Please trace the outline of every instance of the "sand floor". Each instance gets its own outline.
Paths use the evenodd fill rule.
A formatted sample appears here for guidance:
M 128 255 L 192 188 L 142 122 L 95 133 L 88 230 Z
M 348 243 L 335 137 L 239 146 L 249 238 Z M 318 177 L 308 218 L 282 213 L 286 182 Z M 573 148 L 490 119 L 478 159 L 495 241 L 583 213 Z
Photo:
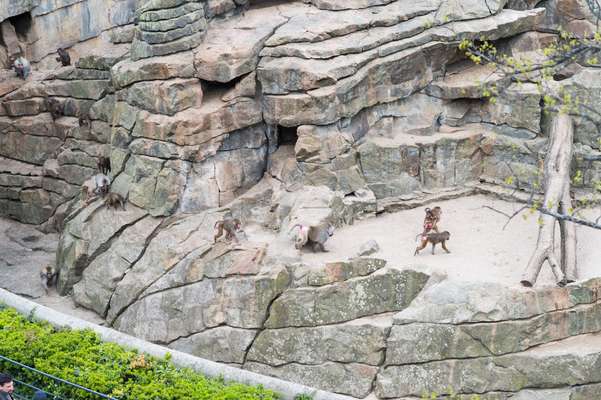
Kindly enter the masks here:
M 525 220 L 521 214 L 514 218 L 503 231 L 503 227 L 508 218 L 483 206 L 487 205 L 512 215 L 522 204 L 508 202 L 481 195 L 462 198 L 433 203 L 426 206 L 442 206 L 443 213 L 439 228 L 450 231 L 451 238 L 447 245 L 451 253 L 447 254 L 437 245 L 435 256 L 431 254 L 431 246 L 413 257 L 416 246 L 416 236 L 421 230 L 424 214 L 424 207 L 387 214 L 357 222 L 353 225 L 340 228 L 326 244 L 328 252 L 314 254 L 309 250 L 304 250 L 301 257 L 302 261 L 310 265 L 319 265 L 325 262 L 345 260 L 357 253 L 361 245 L 371 239 L 376 240 L 381 250 L 371 256 L 386 259 L 391 267 L 415 269 L 430 273 L 434 272 L 447 275 L 448 279 L 471 281 L 492 281 L 519 287 L 520 277 L 535 247 L 538 231 L 537 214 L 532 214 Z M 601 276 L 601 231 L 577 226 L 579 280 Z M 270 243 L 269 251 L 291 256 L 297 254 L 291 239 L 281 236 L 274 238 L 270 234 L 256 228 L 247 230 L 252 241 L 260 240 Z M 554 277 L 546 263 L 535 286 L 555 285 Z M 601 214 L 601 209 L 584 211 L 583 215 L 595 219 Z

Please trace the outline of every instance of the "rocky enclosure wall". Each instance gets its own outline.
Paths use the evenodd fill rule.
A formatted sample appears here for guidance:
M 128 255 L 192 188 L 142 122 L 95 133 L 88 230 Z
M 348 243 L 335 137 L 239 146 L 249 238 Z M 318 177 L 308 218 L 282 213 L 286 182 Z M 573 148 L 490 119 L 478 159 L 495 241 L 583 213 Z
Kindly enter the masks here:
M 213 244 L 211 227 L 223 214 L 209 211 L 164 223 L 135 208 L 117 212 L 91 206 L 69 222 L 61 238 L 61 291 L 72 288 L 75 302 L 104 316 L 108 324 L 123 332 L 205 358 L 329 391 L 359 398 L 416 399 L 426 393 L 447 391 L 450 386 L 467 400 L 471 394 L 481 394 L 483 399 L 526 399 L 552 395 L 562 399 L 592 399 L 600 395 L 598 364 L 601 359 L 601 281 L 593 280 L 569 287 L 533 290 L 511 288 L 495 283 L 450 281 L 392 265 L 376 258 L 358 258 L 321 265 L 310 265 L 278 252 L 275 238 L 268 244 L 247 241 L 239 245 Z M 292 211 L 282 224 L 307 210 L 318 210 L 332 220 L 340 219 L 348 209 L 335 196 L 328 199 L 328 190 L 324 188 L 286 205 Z M 248 195 L 231 209 L 238 214 L 251 199 Z M 268 250 L 266 258 L 255 258 L 265 245 Z
M 532 3 L 476 0 L 463 8 L 451 0 L 391 1 L 373 3 L 301 2 L 166 1 L 153 0 L 136 3 L 121 1 L 110 12 L 108 27 L 135 20 L 124 40 L 105 35 L 71 48 L 75 66 L 49 69 L 43 62 L 26 83 L 16 79 L 7 71 L 0 87 L 1 104 L 0 201 L 3 214 L 26 222 L 60 229 L 67 205 L 84 179 L 92 174 L 97 156 L 111 155 L 116 190 L 128 197 L 130 202 L 160 217 L 179 212 L 195 212 L 225 205 L 257 183 L 267 173 L 291 187 L 300 183 L 326 186 L 350 196 L 365 195 L 378 199 L 405 198 L 420 190 L 456 186 L 482 178 L 499 183 L 512 174 L 522 184 L 533 180 L 546 145 L 546 124 L 537 91 L 528 85 L 515 86 L 496 105 L 483 101 L 479 79 L 499 80 L 489 70 L 466 63 L 456 47 L 459 40 L 487 36 L 515 55 L 532 53 L 553 39 L 553 33 L 543 33 L 561 24 L 582 31 L 590 28 L 584 5 L 574 1 L 569 6 L 549 1 L 545 8 L 529 9 Z M 600 179 L 599 148 L 594 122 L 577 120 L 576 168 L 585 171 L 582 186 L 591 187 Z M 566 72 L 561 81 L 592 101 L 597 101 L 598 69 L 582 68 Z M 54 121 L 48 111 L 48 99 L 57 99 L 63 106 L 62 115 Z M 90 0 L 58 9 L 56 18 L 67 12 L 78 13 L 72 7 L 95 7 Z M 46 39 L 56 47 L 73 39 L 55 40 L 51 33 Z M 79 117 L 91 119 L 90 125 L 79 126 Z M 34 15 L 33 27 L 47 23 Z M 50 9 L 44 1 L 31 10 Z
M 495 104 L 484 101 L 479 80 L 501 80 L 484 67 L 470 65 L 457 50 L 458 41 L 486 36 L 514 55 L 533 54 L 552 39 L 559 24 L 582 32 L 592 27 L 580 1 L 549 1 L 534 9 L 536 2 L 495 0 L 322 0 L 262 2 L 221 0 L 144 0 L 135 3 L 132 25 L 72 47 L 74 66 L 57 68 L 41 61 L 25 83 L 3 70 L 0 85 L 0 213 L 62 234 L 57 257 L 60 293 L 71 293 L 77 304 L 92 309 L 120 331 L 222 362 L 356 397 L 408 399 L 452 386 L 462 394 L 485 393 L 493 399 L 528 399 L 528 391 L 574 399 L 599 395 L 598 281 L 546 292 L 518 291 L 495 286 L 473 287 L 451 286 L 419 272 L 365 259 L 322 265 L 304 265 L 298 258 L 279 253 L 276 245 L 296 222 L 311 224 L 327 220 L 338 226 L 438 190 L 482 180 L 497 182 L 514 175 L 520 184 L 530 184 L 540 165 L 548 139 L 539 93 L 529 85 L 514 86 Z M 93 174 L 99 156 L 111 156 L 111 189 L 127 198 L 127 211 L 108 210 L 99 200 L 85 207 L 77 196 L 81 183 Z M 575 168 L 584 170 L 582 185 L 591 188 L 600 178 L 601 154 L 595 122 L 576 120 Z M 213 243 L 213 228 L 227 208 L 246 225 L 259 226 L 267 240 L 234 246 Z M 599 69 L 578 66 L 557 76 L 557 84 L 567 85 L 591 101 L 599 102 Z M 55 99 L 60 105 L 60 115 L 51 115 L 49 105 Z M 90 7 L 93 2 L 78 2 L 72 7 Z M 575 346 L 581 339 L 590 344 L 583 348 Z

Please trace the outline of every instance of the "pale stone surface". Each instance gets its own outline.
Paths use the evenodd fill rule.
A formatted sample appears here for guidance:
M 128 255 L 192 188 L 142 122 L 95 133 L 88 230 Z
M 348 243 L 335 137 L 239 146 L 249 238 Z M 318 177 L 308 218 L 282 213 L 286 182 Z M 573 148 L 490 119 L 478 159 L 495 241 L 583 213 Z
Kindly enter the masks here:
M 192 63 L 192 52 L 178 54 L 160 57 L 156 57 L 135 61 L 124 61 L 117 64 L 112 68 L 111 75 L 114 83 L 118 88 L 122 88 L 139 81 L 162 80 L 172 78 L 190 78 L 194 76 L 194 69 Z
M 195 58 L 194 62 L 199 78 L 210 81 L 228 82 L 237 77 L 254 71 L 258 62 L 258 57 L 263 44 L 278 26 L 284 23 L 286 19 L 279 15 L 270 15 L 268 19 L 260 10 L 250 10 L 243 19 L 233 19 L 217 20 L 211 25 L 206 38 L 195 52 Z
M 201 86 L 199 81 L 195 79 L 174 79 L 163 81 L 151 81 L 135 83 L 129 88 L 127 100 L 129 104 L 154 113 L 172 115 L 189 108 L 195 108 L 200 106 L 202 102 L 203 94 Z
M 491 391 L 506 391 L 515 392 L 528 387 L 540 387 L 578 385 L 599 381 L 599 372 L 596 365 L 601 349 L 601 338 L 598 334 L 584 337 L 574 337 L 562 341 L 560 346 L 554 345 L 542 346 L 526 352 L 493 358 L 480 358 L 472 360 L 453 360 L 414 365 L 387 367 L 377 378 L 375 391 L 378 396 L 386 398 L 408 396 L 420 396 L 420 393 L 443 390 L 451 379 L 455 382 L 456 387 L 461 387 L 462 393 L 483 393 Z M 462 371 L 457 375 L 452 371 Z
M 129 268 L 137 261 L 145 247 L 147 238 L 160 223 L 159 219 L 147 217 L 126 228 L 120 235 L 118 241 L 113 242 L 110 250 L 103 253 L 92 261 L 83 272 L 82 278 L 73 288 L 73 298 L 80 305 L 93 310 L 101 316 L 105 316 L 111 296 L 117 284 L 123 277 Z
M 326 390 L 350 395 L 354 397 L 362 398 L 369 394 L 372 382 L 377 370 L 375 367 L 361 364 L 347 364 L 327 363 L 315 366 L 311 365 L 304 365 L 292 363 L 279 367 L 274 367 L 252 362 L 245 363 L 245 368 L 259 373 L 277 377 L 288 380 L 292 380 Z
M 537 291 L 531 291 L 516 289 L 511 289 L 499 283 L 489 283 L 485 284 L 465 282 L 461 284 L 456 284 L 450 281 L 444 281 L 434 285 L 421 293 L 419 297 L 420 307 L 406 309 L 394 316 L 395 324 L 401 324 L 415 322 L 432 322 L 457 324 L 467 322 L 480 322 L 530 318 L 547 312 L 551 312 L 564 308 L 569 308 L 581 304 L 589 304 L 596 300 L 596 280 L 590 282 L 591 288 L 585 287 L 550 288 Z M 511 301 L 519 298 L 521 301 Z
M 218 327 L 188 337 L 179 339 L 171 343 L 170 347 L 175 349 L 181 351 L 219 362 L 228 363 L 243 364 L 246 352 L 256 335 L 256 331 L 226 327 Z
M 375 258 L 355 258 L 348 262 L 326 263 L 324 267 L 311 270 L 307 276 L 307 284 L 311 286 L 321 286 L 337 282 L 341 282 L 356 277 L 368 275 L 382 268 L 386 265 L 386 261 Z
M 380 248 L 378 244 L 375 240 L 371 240 L 361 245 L 358 252 L 358 256 L 368 256 L 377 252 L 381 249 Z
M 302 288 L 288 290 L 273 303 L 269 317 L 265 323 L 266 327 L 275 328 L 289 326 L 310 326 L 347 321 L 368 315 L 399 310 L 406 307 L 423 287 L 428 279 L 426 274 L 413 271 L 386 270 L 364 277 L 353 279 L 342 284 L 335 284 L 318 288 Z
M 263 330 L 254 341 L 246 360 L 276 366 L 295 362 L 301 364 L 322 364 L 328 362 L 350 363 L 355 362 L 373 365 L 380 365 L 384 354 L 383 350 L 386 346 L 385 341 L 389 327 L 366 320 L 363 324 L 359 320 L 351 323 L 310 328 L 296 328 L 270 329 Z

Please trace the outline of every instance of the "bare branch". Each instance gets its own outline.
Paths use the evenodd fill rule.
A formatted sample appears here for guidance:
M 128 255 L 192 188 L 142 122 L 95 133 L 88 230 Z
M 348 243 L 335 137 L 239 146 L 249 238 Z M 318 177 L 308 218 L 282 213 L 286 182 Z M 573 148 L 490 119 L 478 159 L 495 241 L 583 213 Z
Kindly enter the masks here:
M 513 218 L 523 211 L 529 208 L 529 205 L 527 205 L 523 206 L 512 214 L 510 215 L 504 212 L 494 208 L 490 206 L 482 206 L 482 208 L 486 208 L 503 215 L 507 217 L 507 220 L 502 229 L 503 230 L 507 229 L 506 228 Z
M 572 216 L 571 215 L 563 214 L 550 210 L 546 208 L 541 207 L 536 209 L 543 214 L 549 215 L 559 220 L 563 220 L 585 226 L 595 229 L 601 230 L 601 224 L 596 223 L 599 221 L 593 222 Z

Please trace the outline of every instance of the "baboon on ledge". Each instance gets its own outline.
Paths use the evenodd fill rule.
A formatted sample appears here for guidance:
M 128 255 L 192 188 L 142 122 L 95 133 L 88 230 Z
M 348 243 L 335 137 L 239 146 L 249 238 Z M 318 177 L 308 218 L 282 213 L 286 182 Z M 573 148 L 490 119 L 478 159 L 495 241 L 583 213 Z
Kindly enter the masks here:
M 53 266 L 47 265 L 41 270 L 40 275 L 41 283 L 44 288 L 46 293 L 48 293 L 50 287 L 55 285 L 58 277 L 58 273 Z
M 64 49 L 62 48 L 57 49 L 58 56 L 55 61 L 61 62 L 62 66 L 67 66 L 71 65 L 71 61 L 69 53 Z
M 234 218 L 230 215 L 226 215 L 223 220 L 217 221 L 214 226 L 216 232 L 214 236 L 214 243 L 216 243 L 218 238 L 222 236 L 225 230 L 225 239 L 228 241 L 234 239 L 235 242 L 238 242 L 237 233 L 242 232 L 241 225 L 240 219 Z

